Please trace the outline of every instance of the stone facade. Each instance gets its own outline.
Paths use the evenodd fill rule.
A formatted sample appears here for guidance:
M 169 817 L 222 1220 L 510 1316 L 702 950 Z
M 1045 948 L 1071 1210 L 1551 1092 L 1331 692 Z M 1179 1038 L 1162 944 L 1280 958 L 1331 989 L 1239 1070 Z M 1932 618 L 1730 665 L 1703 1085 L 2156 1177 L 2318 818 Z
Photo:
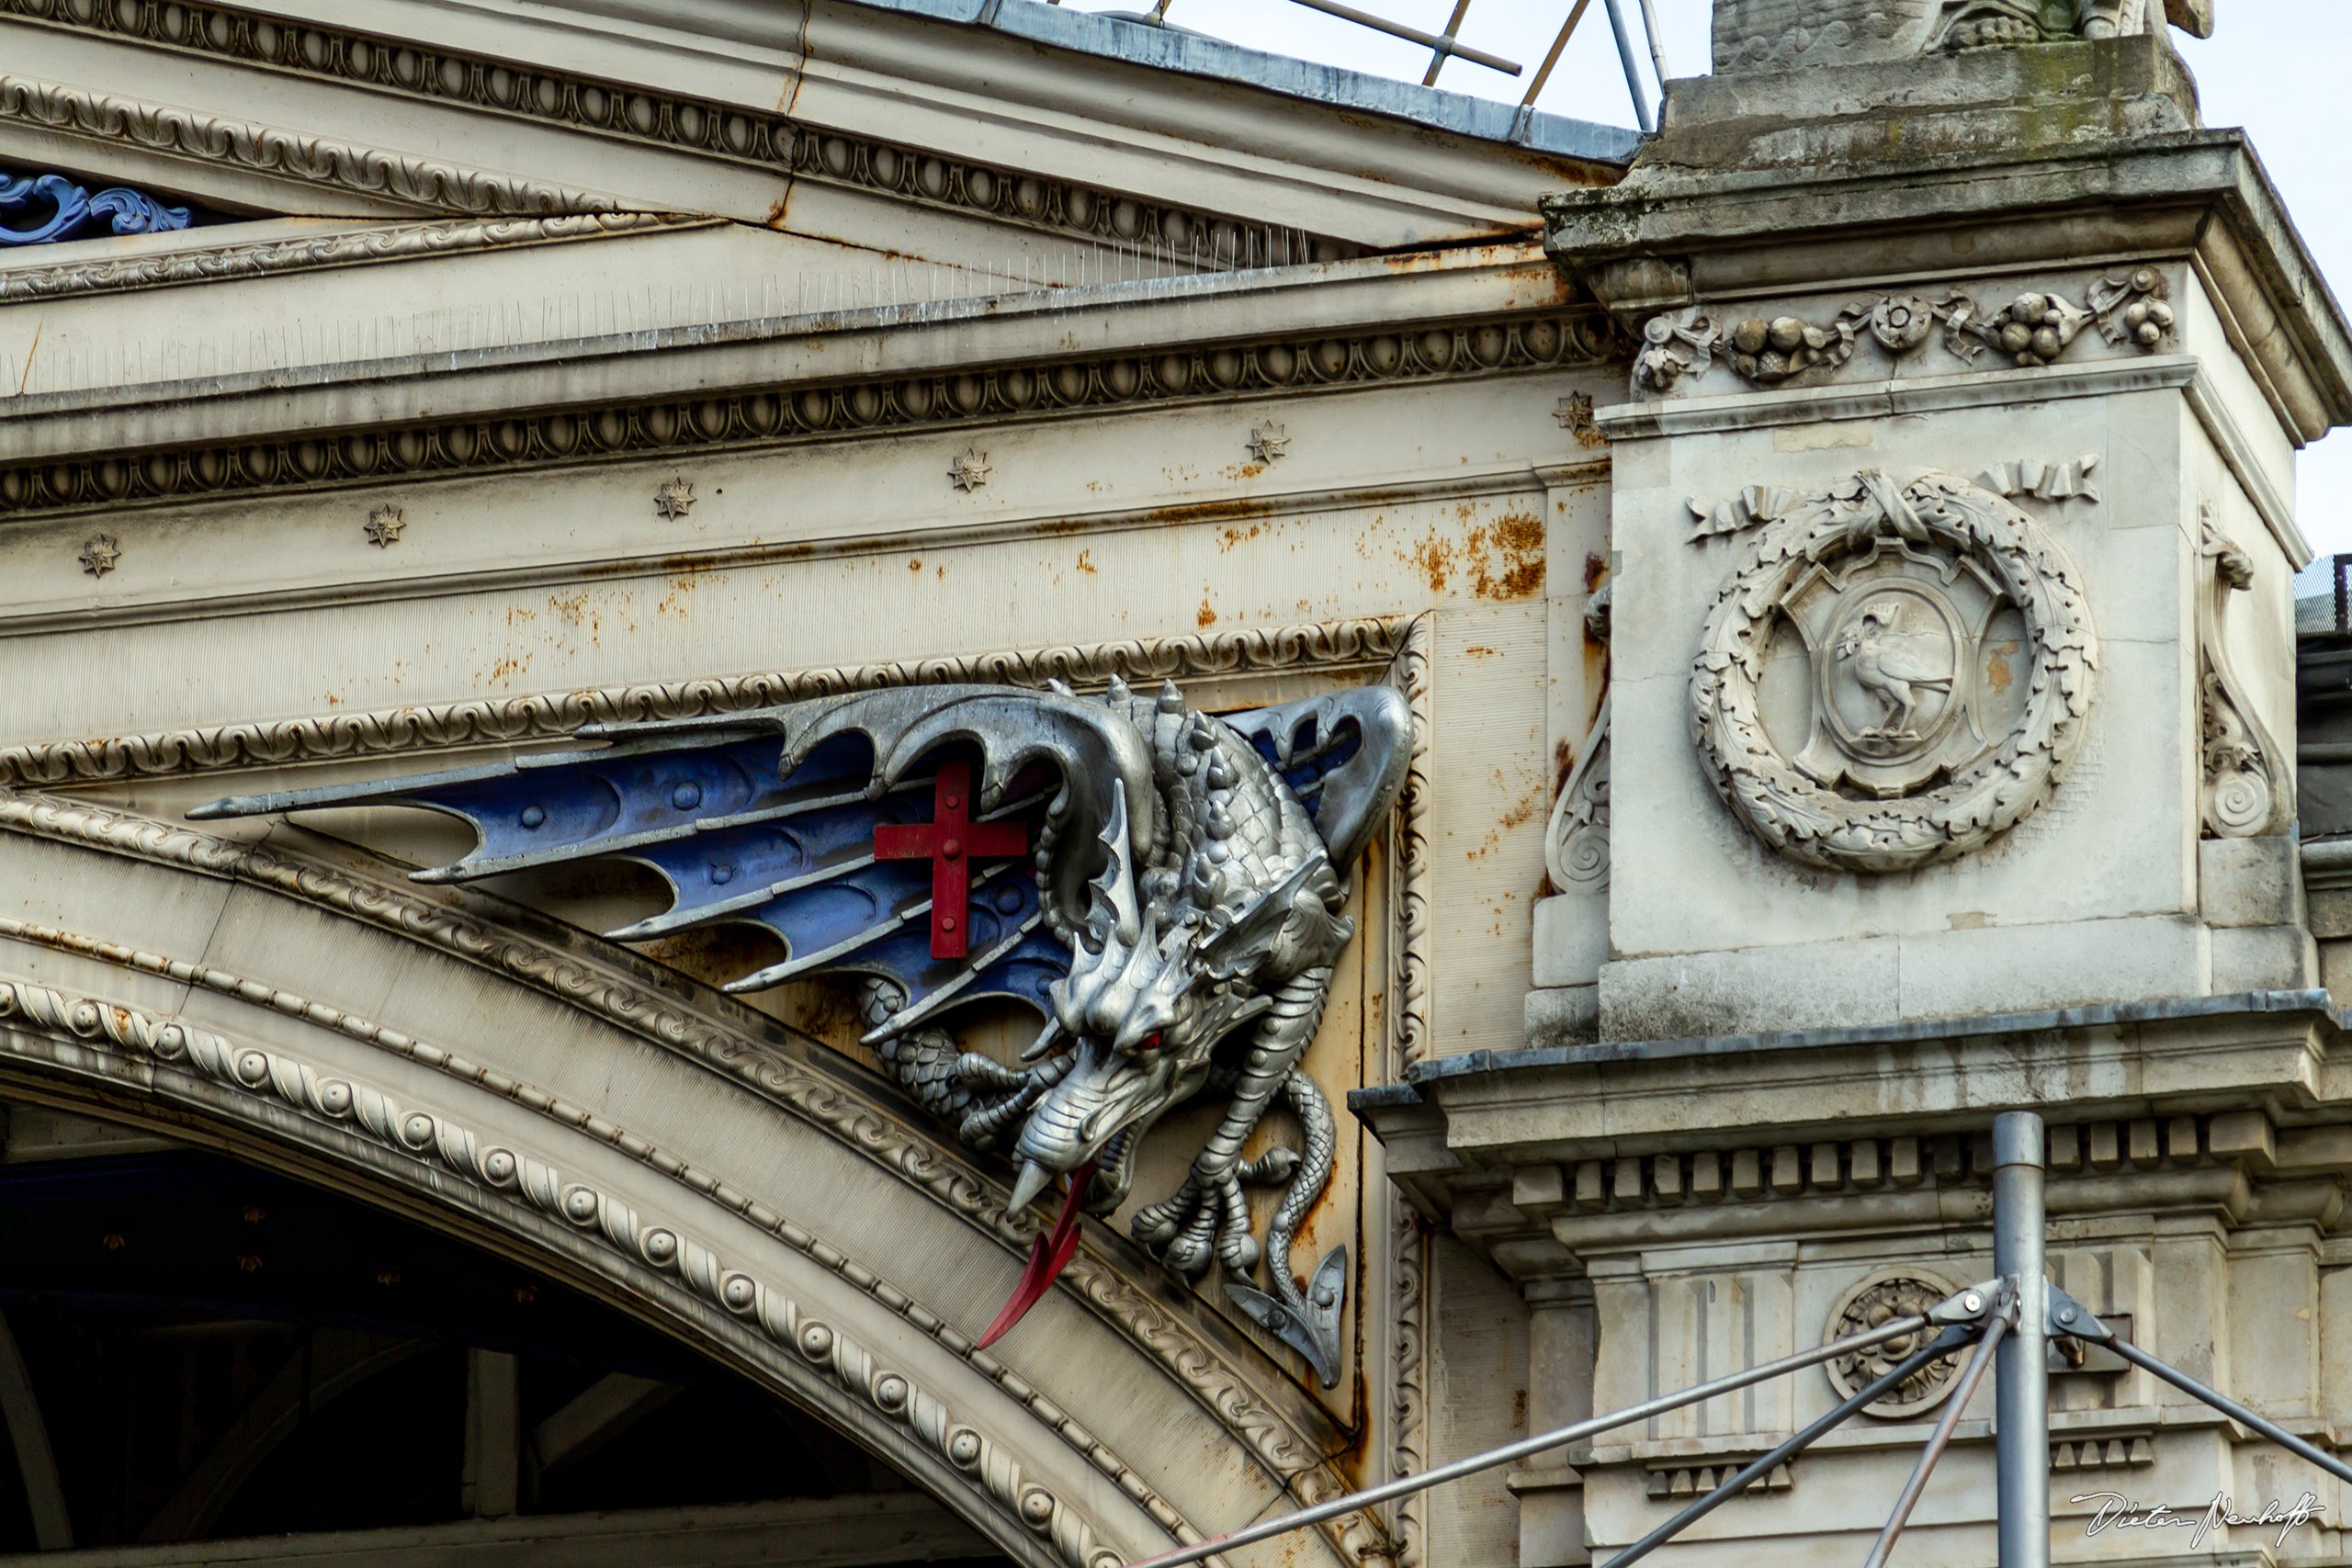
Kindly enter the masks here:
M 0 1096 L 232 1152 L 538 1263 L 774 1393 L 930 1493 L 959 1534 L 1037 1568 L 1105 1568 L 1768 1359 L 1989 1275 L 1990 1119 L 2033 1107 L 2050 1121 L 2052 1278 L 2133 1339 L 2324 1444 L 2352 1415 L 2352 1255 L 2337 1232 L 2352 1146 L 2341 1074 L 2344 866 L 2299 825 L 2293 453 L 2352 417 L 2352 337 L 2240 133 L 2205 128 L 2165 25 L 2211 30 L 2203 5 L 1718 1 L 1715 76 L 1672 84 L 1657 139 L 1385 84 L 1028 1 L 677 10 L 604 1 L 372 7 L 367 28 L 291 3 L 88 7 L 0 0 L 0 170 L 48 170 L 148 227 L 0 248 L 0 623 L 13 680 L 0 730 Z M 1349 944 L 1300 1068 L 1353 1111 L 1296 1256 L 1347 1259 L 1337 1378 L 1129 1235 L 1216 1122 L 1206 1102 L 1159 1123 L 1119 1212 L 1087 1221 L 1065 1281 L 1001 1345 L 975 1347 L 1039 1224 L 1004 1211 L 1014 1167 L 966 1147 L 883 1073 L 840 986 L 717 989 L 787 954 L 753 931 L 609 942 L 666 897 L 623 862 L 463 884 L 407 880 L 472 848 L 451 818 L 384 805 L 188 822 L 203 803 L 540 757 L 612 722 L 707 718 L 835 694 L 942 682 L 1152 690 L 1213 714 L 1385 683 L 1410 713 L 1403 795 L 1348 887 Z M 1231 1559 L 1548 1568 L 1604 1560 L 1871 1375 L 1838 1363 Z M 2053 1373 L 2052 1462 L 2061 1560 L 2141 1561 L 2075 1495 L 2173 1503 L 2315 1491 L 2329 1510 L 2273 1555 L 2333 1561 L 2345 1499 L 2263 1446 L 2098 1354 Z M 1864 1549 L 1950 1389 L 1940 1367 L 1724 1507 L 1661 1562 L 1800 1562 Z M 1989 1387 L 1912 1529 L 1904 1561 L 1990 1562 Z M 1036 1026 L 1008 1010 L 958 1024 L 963 1047 L 1011 1062 Z M 2252 1562 L 2260 1531 L 2229 1530 L 2199 1550 Z

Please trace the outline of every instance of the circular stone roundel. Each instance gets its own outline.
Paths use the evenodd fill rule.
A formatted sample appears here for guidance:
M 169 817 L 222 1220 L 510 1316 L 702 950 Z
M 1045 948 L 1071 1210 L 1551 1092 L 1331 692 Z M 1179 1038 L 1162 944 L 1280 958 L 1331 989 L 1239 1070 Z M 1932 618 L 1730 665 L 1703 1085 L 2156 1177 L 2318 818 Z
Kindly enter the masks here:
M 1827 1316 L 1824 1343 L 1872 1330 L 1893 1319 L 1925 1314 L 1960 1288 L 1937 1272 L 1915 1267 L 1876 1269 L 1849 1289 Z M 1924 1347 L 1933 1335 L 1932 1327 L 1839 1357 L 1825 1364 L 1829 1382 L 1841 1398 L 1851 1398 Z M 1928 1362 L 1864 1409 L 1869 1416 L 1893 1419 L 1913 1416 L 1937 1405 L 1950 1394 L 1960 1372 L 1957 1351 Z
M 2004 497 L 1944 473 L 1927 472 L 1903 483 L 1869 470 L 1822 493 L 1792 499 L 1747 545 L 1706 619 L 1690 682 L 1694 737 L 1710 779 L 1736 813 L 1766 845 L 1807 864 L 1860 873 L 1905 872 L 1977 849 L 2041 807 L 2082 743 L 2095 682 L 2098 646 L 2075 567 L 2060 546 Z

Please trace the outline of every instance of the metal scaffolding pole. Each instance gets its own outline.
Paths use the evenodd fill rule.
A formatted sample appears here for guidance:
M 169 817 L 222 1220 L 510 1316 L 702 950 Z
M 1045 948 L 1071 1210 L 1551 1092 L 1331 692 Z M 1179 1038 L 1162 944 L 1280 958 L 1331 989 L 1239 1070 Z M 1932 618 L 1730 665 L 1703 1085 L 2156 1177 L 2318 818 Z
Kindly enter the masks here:
M 2050 1568 L 2048 1374 L 2047 1353 L 2049 1299 L 2045 1260 L 2044 1123 L 2038 1113 L 2015 1111 L 1995 1120 L 1993 1175 L 1995 1269 L 2015 1291 L 2018 1323 L 1997 1349 L 1996 1406 L 1999 1568 Z
M 1180 1568 L 1230 1550 L 1550 1450 L 1866 1348 L 1935 1328 L 1930 1343 L 1611 1559 L 1608 1568 L 1638 1561 L 1938 1357 L 1973 1341 L 1979 1343 L 1868 1559 L 1867 1568 L 1885 1565 L 1985 1370 L 1988 1353 L 1996 1372 L 1998 1568 L 2051 1568 L 2048 1341 L 2052 1335 L 2102 1346 L 2340 1480 L 2352 1483 L 2352 1466 L 2126 1341 L 2070 1296 L 2047 1283 L 2044 1123 L 2034 1111 L 2000 1114 L 1993 1125 L 1993 1228 L 1996 1279 L 1955 1293 L 1925 1314 L 1907 1317 L 1708 1382 L 1334 1499 L 1127 1565 L 1131 1568 Z
M 1646 133 L 1656 131 L 1657 126 L 1641 79 L 1633 47 L 1621 7 L 1621 0 L 1604 0 L 1640 130 Z

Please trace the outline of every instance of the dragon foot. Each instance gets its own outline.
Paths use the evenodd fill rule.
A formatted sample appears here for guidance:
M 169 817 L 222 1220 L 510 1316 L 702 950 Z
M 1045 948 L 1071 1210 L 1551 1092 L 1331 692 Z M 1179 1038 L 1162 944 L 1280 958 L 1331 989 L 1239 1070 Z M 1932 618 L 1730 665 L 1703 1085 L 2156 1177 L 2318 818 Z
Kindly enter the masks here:
M 1340 1376 L 1340 1325 L 1346 1290 L 1347 1248 L 1335 1247 L 1319 1263 L 1303 1295 L 1288 1270 L 1289 1224 L 1278 1224 L 1282 1250 L 1268 1271 L 1272 1293 L 1250 1285 L 1263 1251 L 1250 1231 L 1244 1185 L 1294 1185 L 1303 1168 L 1326 1163 L 1279 1145 L 1257 1159 L 1232 1166 L 1227 1174 L 1204 1173 L 1197 1164 L 1176 1195 L 1139 1212 L 1131 1228 L 1136 1240 L 1159 1253 L 1172 1269 L 1190 1279 L 1205 1273 L 1213 1260 L 1226 1266 L 1225 1293 L 1249 1317 L 1302 1355 L 1313 1367 L 1323 1387 L 1336 1386 Z M 1327 1170 L 1311 1168 L 1307 1173 L 1318 1190 Z
M 1139 1211 L 1131 1228 L 1134 1236 L 1187 1279 L 1204 1274 L 1213 1262 L 1222 1261 L 1228 1270 L 1246 1275 L 1254 1270 L 1262 1254 L 1251 1226 L 1242 1186 L 1247 1166 L 1234 1166 L 1220 1173 L 1204 1173 L 1196 1166 L 1174 1197 Z

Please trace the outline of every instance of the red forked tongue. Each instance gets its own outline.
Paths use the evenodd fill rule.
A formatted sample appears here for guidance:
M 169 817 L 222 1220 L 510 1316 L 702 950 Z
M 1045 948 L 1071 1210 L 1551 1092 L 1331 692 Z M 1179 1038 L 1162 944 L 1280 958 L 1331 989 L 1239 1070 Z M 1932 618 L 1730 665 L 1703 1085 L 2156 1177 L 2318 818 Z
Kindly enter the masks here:
M 976 1348 L 987 1348 L 1012 1328 L 1045 1294 L 1073 1257 L 1079 1241 L 1081 1205 L 1096 1168 L 1091 1161 L 1071 1174 L 1069 1194 L 1051 1235 L 1033 1238 L 1031 1253 L 1021 1280 L 995 1320 L 976 1342 Z

